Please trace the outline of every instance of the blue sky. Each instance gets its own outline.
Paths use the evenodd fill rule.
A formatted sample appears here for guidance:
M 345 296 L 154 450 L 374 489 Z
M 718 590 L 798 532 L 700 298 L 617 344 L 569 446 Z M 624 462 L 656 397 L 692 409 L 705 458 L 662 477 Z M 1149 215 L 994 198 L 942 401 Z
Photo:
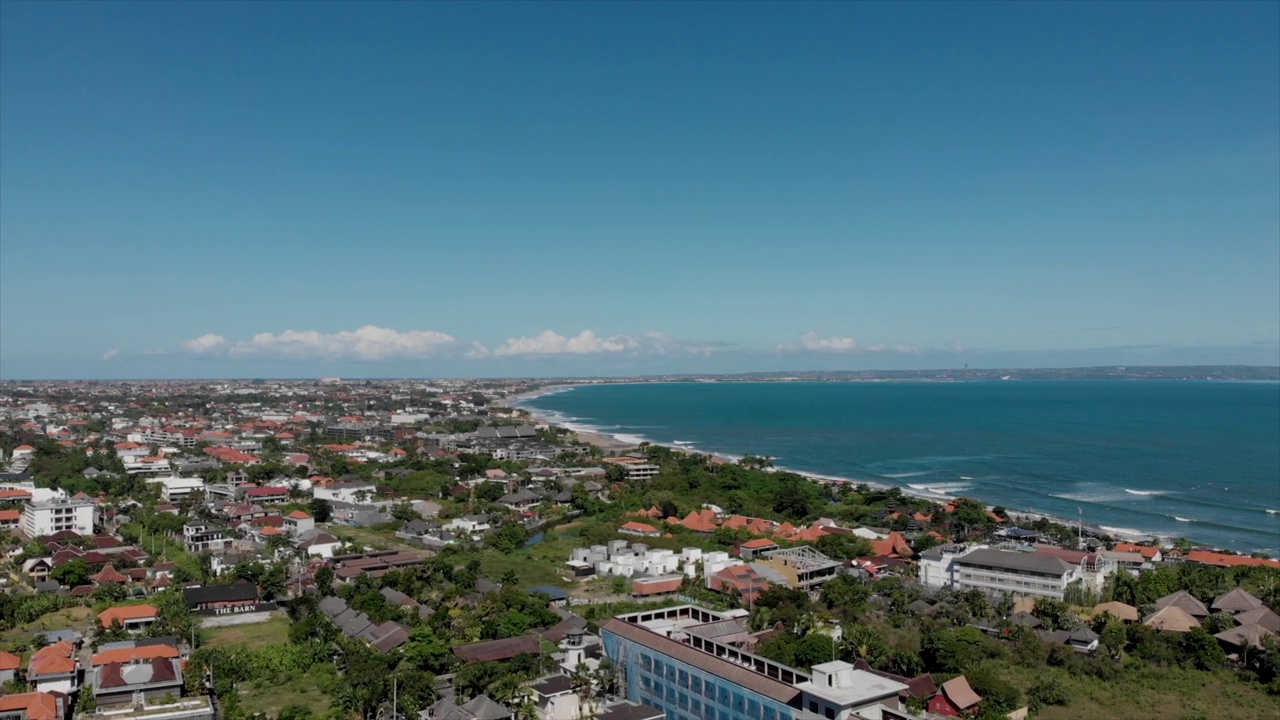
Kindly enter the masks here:
M 835 368 L 1280 362 L 1280 6 L 1275 3 L 845 4 L 42 3 L 3 2 L 0 16 L 0 378 L 571 375 Z

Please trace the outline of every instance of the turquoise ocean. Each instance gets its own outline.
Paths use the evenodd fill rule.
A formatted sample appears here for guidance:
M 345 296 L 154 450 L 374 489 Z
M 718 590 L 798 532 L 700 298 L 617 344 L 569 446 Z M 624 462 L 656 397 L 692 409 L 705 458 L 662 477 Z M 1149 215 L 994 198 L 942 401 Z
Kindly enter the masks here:
M 1014 510 L 1036 512 L 1075 522 L 1082 512 L 1085 525 L 1123 534 L 1186 539 L 1207 546 L 1280 555 L 1280 383 L 1170 381 L 953 382 L 892 382 L 654 383 L 585 385 L 551 391 L 517 403 L 556 423 L 633 442 L 646 441 L 728 456 L 761 455 L 774 458 L 776 466 L 812 475 L 902 486 L 906 491 L 930 497 L 966 496 Z

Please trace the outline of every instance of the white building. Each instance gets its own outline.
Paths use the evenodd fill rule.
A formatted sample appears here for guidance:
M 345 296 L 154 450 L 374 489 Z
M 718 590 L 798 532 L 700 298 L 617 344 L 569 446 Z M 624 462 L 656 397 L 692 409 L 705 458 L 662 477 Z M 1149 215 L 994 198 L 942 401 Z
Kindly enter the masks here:
M 350 504 L 367 504 L 376 497 L 375 486 L 371 483 L 356 481 L 336 482 L 324 487 L 314 487 L 313 494 L 315 498 Z
M 987 594 L 1038 597 L 1046 597 L 1062 601 L 1068 584 L 1077 580 L 1086 581 L 1086 573 L 1083 568 L 1051 555 L 1011 550 L 1000 550 L 984 546 L 942 545 L 922 553 L 919 564 L 919 578 L 924 587 L 963 590 L 979 590 Z
M 68 500 L 59 501 L 31 502 L 24 506 L 21 521 L 22 532 L 29 538 L 45 536 L 64 531 L 70 531 L 80 535 L 92 535 L 93 529 L 94 502 L 87 500 Z
M 122 460 L 126 473 L 133 475 L 148 474 L 155 475 L 166 475 L 171 473 L 172 469 L 168 459 L 160 456 L 146 456 Z
M 187 478 L 175 476 L 158 477 L 147 480 L 148 484 L 158 483 L 162 485 L 161 496 L 166 503 L 174 503 L 194 493 L 204 493 L 206 489 L 204 481 L 200 478 Z

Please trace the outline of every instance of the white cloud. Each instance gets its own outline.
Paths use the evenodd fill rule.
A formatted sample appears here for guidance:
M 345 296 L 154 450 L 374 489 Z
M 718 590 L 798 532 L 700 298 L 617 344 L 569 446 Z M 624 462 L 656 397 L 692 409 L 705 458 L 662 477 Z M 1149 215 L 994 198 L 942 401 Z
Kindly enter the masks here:
M 674 339 L 659 331 L 646 331 L 637 336 L 622 334 L 604 337 L 589 329 L 585 329 L 575 336 L 565 336 L 549 329 L 534 336 L 514 337 L 491 349 L 475 341 L 466 356 L 470 358 L 535 355 L 603 355 L 612 356 L 629 355 L 709 355 L 715 350 L 712 343 L 690 343 Z
M 900 343 L 894 344 L 877 344 L 866 348 L 866 352 L 879 353 L 921 354 L 921 350 L 912 345 Z
M 287 330 L 278 334 L 260 333 L 247 340 L 230 342 L 221 335 L 207 334 L 182 344 L 188 351 L 200 354 L 224 353 L 232 357 L 266 357 L 270 358 L 374 361 L 393 358 L 418 358 L 431 357 L 456 344 L 456 339 L 445 333 L 429 330 L 402 331 L 370 325 L 355 330 L 332 333 Z
M 778 344 L 774 350 L 781 353 L 811 352 L 820 353 L 881 353 L 922 354 L 919 349 L 911 345 L 903 343 L 888 344 L 880 343 L 864 347 L 854 337 L 840 336 L 825 337 L 811 331 L 801 335 L 799 344 Z
M 120 354 L 120 350 L 117 348 L 112 348 L 104 353 L 101 357 L 102 360 L 107 361 L 112 359 L 116 357 Z
M 220 335 L 209 333 L 183 343 L 183 347 L 187 350 L 191 352 L 200 354 L 209 353 L 222 347 L 227 343 L 227 339 Z
M 820 336 L 815 331 L 805 332 L 801 337 L 801 345 L 805 350 L 816 351 L 833 351 L 844 352 L 856 350 L 859 343 L 852 337 L 833 336 L 824 338 Z
M 583 354 L 616 353 L 638 349 L 639 343 L 634 339 L 625 335 L 618 335 L 606 338 L 598 335 L 593 330 L 584 330 L 574 337 L 567 337 L 550 330 L 546 330 L 536 336 L 526 337 L 510 338 L 491 352 L 494 356 L 502 356 L 540 354 Z

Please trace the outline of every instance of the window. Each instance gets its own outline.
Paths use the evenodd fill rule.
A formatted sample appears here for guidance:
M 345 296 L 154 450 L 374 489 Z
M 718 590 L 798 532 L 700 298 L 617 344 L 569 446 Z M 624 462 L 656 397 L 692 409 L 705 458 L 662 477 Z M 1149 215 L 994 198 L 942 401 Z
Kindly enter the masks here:
M 687 671 L 683 670 L 679 670 L 677 674 L 678 683 L 680 687 L 689 688 L 689 675 Z
M 759 703 L 755 700 L 748 700 L 747 705 L 747 715 L 754 720 L 759 720 L 761 717 L 761 708 Z
M 696 694 L 701 694 L 702 690 L 702 680 L 698 677 L 695 676 L 691 678 L 690 685 L 690 689 Z
M 745 701 L 743 695 L 735 692 L 733 695 L 733 709 L 739 713 L 743 712 L 745 708 Z
M 829 720 L 834 720 L 835 716 L 835 709 L 829 705 L 824 708 L 824 713 L 825 717 Z
M 716 687 L 714 683 L 710 681 L 706 681 L 704 684 L 704 689 L 703 696 L 711 700 L 714 700 L 716 696 Z
M 677 697 L 678 702 L 678 706 L 682 709 L 687 709 L 689 705 L 689 699 L 686 693 L 680 692 Z
M 817 701 L 813 700 L 809 700 L 809 711 L 815 714 L 819 712 L 819 707 Z
M 763 720 L 777 720 L 777 714 L 775 709 L 771 707 L 766 706 L 763 711 Z
M 646 654 L 641 654 L 641 665 L 643 669 L 648 671 L 652 669 L 652 660 L 650 656 Z
M 641 685 L 645 690 L 649 690 L 652 685 L 652 681 L 648 676 L 642 675 L 641 678 Z

